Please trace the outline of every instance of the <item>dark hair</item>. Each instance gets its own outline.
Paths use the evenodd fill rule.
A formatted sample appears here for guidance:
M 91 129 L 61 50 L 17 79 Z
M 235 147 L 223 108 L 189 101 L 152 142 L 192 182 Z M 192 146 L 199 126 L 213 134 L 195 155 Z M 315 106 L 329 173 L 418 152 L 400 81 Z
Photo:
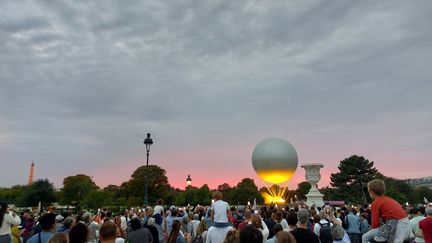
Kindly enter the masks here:
M 0 202 L 0 228 L 2 225 L 4 217 L 4 213 L 5 214 L 8 207 L 8 204 L 4 202 Z
M 273 230 L 274 235 L 276 235 L 278 232 L 283 230 L 283 226 L 280 224 L 278 223 L 274 225 L 272 230 Z
M 265 217 L 267 218 L 271 218 L 272 214 L 272 211 L 268 210 L 266 210 L 265 213 Z
M 290 225 L 294 225 L 294 226 L 296 225 L 298 221 L 297 214 L 292 212 L 291 212 L 289 213 L 288 214 L 287 221 L 289 226 Z
M 141 222 L 138 218 L 133 218 L 132 220 L 131 218 L 130 225 L 133 230 L 137 230 L 141 228 L 142 227 Z
M 70 243 L 83 243 L 87 242 L 87 240 L 89 233 L 88 227 L 85 224 L 81 223 L 77 223 L 71 228 L 68 234 Z
M 240 243 L 262 243 L 263 241 L 263 234 L 256 228 L 252 225 L 248 225 L 245 229 L 240 232 Z
M 165 202 L 161 199 L 159 199 L 156 201 L 157 205 L 161 205 Z
M 39 218 L 39 222 L 41 226 L 42 230 L 50 230 L 55 223 L 55 214 L 52 213 L 48 213 L 43 215 Z
M 112 212 L 111 211 L 107 211 L 106 213 L 106 217 L 111 218 L 112 216 Z
M 168 238 L 167 243 L 175 243 L 179 233 L 181 224 L 180 221 L 176 220 L 174 220 L 172 225 L 172 229 Z
M 106 240 L 112 240 L 117 238 L 117 227 L 114 223 L 114 222 L 109 221 L 102 223 L 99 233 L 100 239 L 105 241 Z

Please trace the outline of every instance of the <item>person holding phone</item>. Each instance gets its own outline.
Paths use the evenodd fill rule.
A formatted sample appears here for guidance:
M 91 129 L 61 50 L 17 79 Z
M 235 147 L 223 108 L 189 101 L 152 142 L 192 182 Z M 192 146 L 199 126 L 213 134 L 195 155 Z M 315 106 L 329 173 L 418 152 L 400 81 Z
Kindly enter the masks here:
M 12 241 L 11 232 L 11 226 L 16 225 L 20 225 L 21 223 L 21 218 L 17 215 L 9 208 L 7 203 L 3 202 L 0 202 L 0 243 L 9 243 Z

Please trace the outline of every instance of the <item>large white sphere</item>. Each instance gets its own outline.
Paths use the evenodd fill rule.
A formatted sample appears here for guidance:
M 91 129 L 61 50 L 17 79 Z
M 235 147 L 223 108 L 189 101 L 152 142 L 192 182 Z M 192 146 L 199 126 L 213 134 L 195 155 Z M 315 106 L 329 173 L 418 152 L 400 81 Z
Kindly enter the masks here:
M 295 172 L 297 168 L 298 164 L 298 158 L 297 153 L 292 145 L 288 142 L 282 139 L 276 138 L 270 138 L 262 141 L 256 146 L 253 152 L 252 159 L 253 168 L 261 179 L 262 178 L 265 181 L 273 184 L 277 184 L 285 182 L 291 179 Z

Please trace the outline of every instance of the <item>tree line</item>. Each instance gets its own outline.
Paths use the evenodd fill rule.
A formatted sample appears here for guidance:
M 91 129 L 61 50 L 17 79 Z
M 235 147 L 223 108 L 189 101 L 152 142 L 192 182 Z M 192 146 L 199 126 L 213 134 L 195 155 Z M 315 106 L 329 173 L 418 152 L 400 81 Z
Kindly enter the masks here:
M 128 181 L 124 182 L 120 185 L 109 185 L 103 188 L 97 186 L 90 176 L 82 174 L 64 177 L 62 189 L 56 189 L 48 179 L 37 180 L 31 186 L 18 185 L 8 188 L 0 188 L 0 200 L 19 206 L 25 206 L 36 207 L 40 201 L 44 207 L 54 202 L 64 205 L 70 205 L 96 209 L 104 206 L 131 207 L 143 205 L 145 180 L 148 180 L 148 192 L 150 205 L 154 205 L 156 199 L 163 198 L 167 204 L 182 205 L 210 205 L 212 191 L 206 183 L 200 187 L 188 186 L 184 189 L 175 188 L 170 185 L 165 170 L 156 165 L 140 166 L 135 170 Z M 432 189 L 425 187 L 415 188 L 401 180 L 384 176 L 374 166 L 374 162 L 357 155 L 353 155 L 341 161 L 338 167 L 338 172 L 331 174 L 329 186 L 319 189 L 324 195 L 324 200 L 338 200 L 353 204 L 363 204 L 371 201 L 367 191 L 367 182 L 376 178 L 381 178 L 386 182 L 387 194 L 403 204 L 407 202 L 412 203 L 422 203 L 423 197 L 432 198 Z M 266 191 L 266 187 L 258 189 L 253 179 L 244 178 L 235 186 L 224 183 L 216 188 L 224 194 L 224 200 L 233 205 L 244 205 L 255 200 L 260 204 L 264 203 L 260 192 Z M 306 199 L 306 195 L 310 188 L 309 182 L 301 182 L 295 190 L 288 190 L 286 194 L 287 202 Z M 277 191 L 278 186 L 274 186 Z

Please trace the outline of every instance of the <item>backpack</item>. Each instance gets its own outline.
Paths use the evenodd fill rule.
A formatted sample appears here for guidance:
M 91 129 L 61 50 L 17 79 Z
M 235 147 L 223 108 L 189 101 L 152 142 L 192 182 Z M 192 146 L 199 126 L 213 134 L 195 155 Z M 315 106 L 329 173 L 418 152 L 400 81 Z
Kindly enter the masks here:
M 319 237 L 321 243 L 331 243 L 333 242 L 333 238 L 331 234 L 331 227 L 329 222 L 325 223 L 319 223 L 320 227 L 321 225 Z
M 199 233 L 199 235 L 196 235 L 192 241 L 192 243 L 203 243 L 204 242 L 202 237 Z

